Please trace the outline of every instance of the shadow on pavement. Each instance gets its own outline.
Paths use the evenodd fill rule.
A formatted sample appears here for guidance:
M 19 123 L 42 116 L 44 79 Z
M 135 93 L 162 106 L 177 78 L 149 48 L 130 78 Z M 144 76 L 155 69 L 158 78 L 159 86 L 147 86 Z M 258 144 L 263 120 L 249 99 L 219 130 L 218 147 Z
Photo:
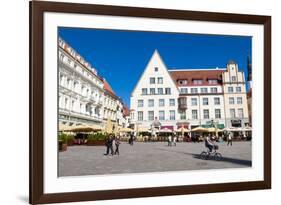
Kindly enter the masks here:
M 250 160 L 237 159 L 233 158 L 226 157 L 222 157 L 220 161 L 217 162 L 226 162 L 230 163 L 237 164 L 245 166 L 252 166 L 252 161 Z M 202 160 L 200 157 L 200 154 L 196 154 L 187 152 L 184 152 L 176 150 L 172 150 L 162 149 L 160 148 L 159 150 L 170 152 L 173 152 L 180 153 L 193 156 L 194 158 Z M 206 161 L 215 161 L 216 161 L 212 156 L 211 158 Z M 203 160 L 205 161 L 207 160 Z

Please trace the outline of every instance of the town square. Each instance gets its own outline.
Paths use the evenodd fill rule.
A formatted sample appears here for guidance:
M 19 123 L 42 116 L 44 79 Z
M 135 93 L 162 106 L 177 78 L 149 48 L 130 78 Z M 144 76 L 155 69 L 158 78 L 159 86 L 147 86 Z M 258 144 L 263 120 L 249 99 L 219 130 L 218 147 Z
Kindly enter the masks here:
M 251 142 L 234 142 L 232 146 L 227 146 L 227 143 L 219 143 L 219 151 L 224 154 L 220 162 L 213 159 L 205 160 L 200 159 L 200 153 L 205 150 L 204 143 L 177 143 L 177 146 L 168 147 L 166 142 L 146 142 L 148 143 L 137 142 L 132 146 L 127 143 L 120 144 L 120 155 L 116 155 L 104 156 L 105 150 L 105 146 L 75 146 L 69 147 L 68 151 L 59 153 L 59 176 L 74 176 L 93 175 L 116 174 L 134 173 L 155 172 L 177 171 L 211 169 L 236 168 L 251 168 Z

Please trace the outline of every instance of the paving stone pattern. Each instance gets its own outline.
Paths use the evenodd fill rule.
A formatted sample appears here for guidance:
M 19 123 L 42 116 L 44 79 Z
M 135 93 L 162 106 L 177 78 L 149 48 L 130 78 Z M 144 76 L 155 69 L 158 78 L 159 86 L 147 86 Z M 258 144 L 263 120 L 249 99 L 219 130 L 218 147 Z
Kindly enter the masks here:
M 93 175 L 118 174 L 127 173 L 159 172 L 193 170 L 212 169 L 235 168 L 251 167 L 251 142 L 233 142 L 233 146 L 228 147 L 225 142 L 219 143 L 219 151 L 223 157 L 221 161 L 216 161 L 212 159 L 208 160 L 203 160 L 199 158 L 200 153 L 205 150 L 204 143 L 177 143 L 177 146 L 168 147 L 166 142 L 135 142 L 133 146 L 130 145 L 123 141 L 120 147 L 120 155 L 108 156 L 103 156 L 106 150 L 106 146 L 70 146 L 67 151 L 59 153 L 59 176 L 70 176 Z

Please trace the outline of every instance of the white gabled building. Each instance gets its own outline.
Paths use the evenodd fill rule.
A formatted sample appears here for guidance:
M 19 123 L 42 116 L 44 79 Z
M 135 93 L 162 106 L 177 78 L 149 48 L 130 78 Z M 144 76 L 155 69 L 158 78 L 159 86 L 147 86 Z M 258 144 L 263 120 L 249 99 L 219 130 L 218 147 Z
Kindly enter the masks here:
M 179 96 L 179 91 L 175 83 L 171 77 L 165 64 L 161 58 L 157 50 L 155 50 L 143 73 L 133 91 L 131 95 L 130 102 L 130 112 L 131 122 L 135 127 L 151 128 L 152 124 L 156 121 L 161 123 L 161 128 L 165 127 L 170 128 L 176 126 L 176 121 L 178 118 L 178 104 L 177 100 Z

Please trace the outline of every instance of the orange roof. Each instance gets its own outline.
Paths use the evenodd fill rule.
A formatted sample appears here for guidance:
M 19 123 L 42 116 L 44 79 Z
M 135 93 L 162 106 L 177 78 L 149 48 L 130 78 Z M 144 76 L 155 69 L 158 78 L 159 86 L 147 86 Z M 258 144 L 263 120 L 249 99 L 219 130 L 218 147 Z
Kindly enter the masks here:
M 104 83 L 104 89 L 110 92 L 115 95 L 115 94 L 109 83 L 104 79 L 103 81 Z

